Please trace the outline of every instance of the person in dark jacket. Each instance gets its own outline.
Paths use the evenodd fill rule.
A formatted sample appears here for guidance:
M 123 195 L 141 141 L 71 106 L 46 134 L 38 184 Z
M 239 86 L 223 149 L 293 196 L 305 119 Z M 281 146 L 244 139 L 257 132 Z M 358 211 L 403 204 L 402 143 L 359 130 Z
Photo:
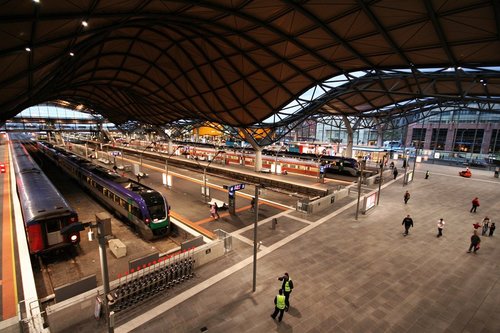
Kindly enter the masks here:
M 473 211 L 475 214 L 477 207 L 481 206 L 480 205 L 478 197 L 475 197 L 472 201 L 472 206 L 470 210 L 471 214 Z
M 289 305 L 289 298 L 292 291 L 294 287 L 293 282 L 290 278 L 288 273 L 284 273 L 284 275 L 283 276 L 278 278 L 278 280 L 282 281 L 282 288 L 284 295 L 286 299 L 286 309 L 284 310 L 288 311 Z
M 410 198 L 410 194 L 407 190 L 404 195 L 404 202 L 406 205 L 409 200 Z
M 495 223 L 491 223 L 491 225 L 489 229 L 489 235 L 487 236 L 493 236 L 493 234 L 496 228 Z
M 398 171 L 396 167 L 395 169 L 394 167 L 393 172 L 394 179 L 396 179 L 398 175 Z
M 474 230 L 472 237 L 471 235 L 471 240 L 469 250 L 466 252 L 471 253 L 472 248 L 474 253 L 475 255 L 477 251 L 480 247 L 481 238 L 476 234 L 478 233 L 477 230 Z
M 407 236 L 409 232 L 409 228 L 412 227 L 413 227 L 413 221 L 409 214 L 408 216 L 404 218 L 402 222 L 402 226 L 403 224 L 405 229 L 404 236 Z

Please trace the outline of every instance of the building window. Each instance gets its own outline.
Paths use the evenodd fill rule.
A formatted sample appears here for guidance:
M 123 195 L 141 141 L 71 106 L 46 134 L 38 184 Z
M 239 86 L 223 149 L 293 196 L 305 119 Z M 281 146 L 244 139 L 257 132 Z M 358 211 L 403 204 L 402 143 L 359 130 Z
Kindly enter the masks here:
M 417 149 L 423 149 L 424 144 L 425 140 L 426 130 L 425 128 L 413 128 L 412 135 L 412 145 Z
M 445 148 L 447 133 L 448 129 L 433 129 L 432 132 L 432 136 L 430 146 L 431 149 L 440 150 L 444 150 Z
M 481 149 L 481 145 L 484 133 L 484 129 L 457 129 L 455 140 L 454 151 L 457 151 L 469 153 L 480 153 Z
M 500 129 L 495 129 L 497 130 L 493 130 L 489 147 L 488 152 L 492 154 L 499 154 L 500 152 Z

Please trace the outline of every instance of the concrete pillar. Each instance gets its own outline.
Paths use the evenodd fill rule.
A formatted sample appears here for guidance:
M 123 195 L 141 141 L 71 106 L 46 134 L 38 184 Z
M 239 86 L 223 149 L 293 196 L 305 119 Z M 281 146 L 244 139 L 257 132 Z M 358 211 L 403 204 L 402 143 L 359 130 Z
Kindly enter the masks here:
M 259 149 L 255 149 L 255 166 L 254 170 L 257 172 L 260 172 L 262 168 L 262 148 L 257 148 Z
M 171 155 L 173 154 L 173 145 L 172 140 L 169 140 L 167 143 L 168 147 L 167 145 L 168 149 L 167 147 L 168 151 L 168 154 Z
M 492 127 L 492 123 L 489 123 L 485 124 L 481 124 L 480 127 L 484 129 L 484 132 L 481 147 L 480 153 L 483 154 L 488 154 L 489 146 L 491 141 L 493 129 Z
M 455 125 L 452 123 L 451 122 L 448 126 L 448 128 L 445 145 L 445 150 L 448 151 L 452 151 L 453 149 L 454 140 L 455 130 Z
M 433 129 L 433 125 L 431 124 L 427 124 L 426 127 L 426 131 L 424 141 L 423 149 L 431 149 L 431 145 Z M 437 140 L 437 137 L 436 138 Z
M 379 126 L 381 125 L 377 126 L 377 147 L 382 147 L 383 145 L 383 134 L 384 130 L 383 126 Z
M 343 116 L 344 124 L 346 128 L 347 138 L 347 143 L 345 153 L 345 157 L 347 157 L 351 158 L 353 154 L 352 152 L 353 144 L 353 129 L 347 117 L 348 116 Z
M 198 127 L 194 129 L 194 142 L 199 142 L 199 129 Z

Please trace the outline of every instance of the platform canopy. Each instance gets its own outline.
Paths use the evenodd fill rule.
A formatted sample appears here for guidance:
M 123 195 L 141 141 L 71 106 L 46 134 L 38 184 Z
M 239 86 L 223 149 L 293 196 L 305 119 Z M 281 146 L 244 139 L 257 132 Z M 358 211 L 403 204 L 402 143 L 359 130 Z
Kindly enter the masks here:
M 156 125 L 188 120 L 211 121 L 238 127 L 255 126 L 281 114 L 279 122 L 294 121 L 301 112 L 373 117 L 382 112 L 398 112 L 401 103 L 431 100 L 479 100 L 493 103 L 500 94 L 500 76 L 496 70 L 500 63 L 500 3 L 495 0 L 384 0 L 374 1 L 213 0 L 206 1 L 86 0 L 70 1 L 60 0 L 18 1 L 0 1 L 0 120 L 5 121 L 29 106 L 49 102 L 95 112 L 118 124 L 134 121 Z M 297 111 L 282 113 L 292 103 L 301 104 L 299 96 L 338 77 L 346 78 L 346 82 L 332 86 Z

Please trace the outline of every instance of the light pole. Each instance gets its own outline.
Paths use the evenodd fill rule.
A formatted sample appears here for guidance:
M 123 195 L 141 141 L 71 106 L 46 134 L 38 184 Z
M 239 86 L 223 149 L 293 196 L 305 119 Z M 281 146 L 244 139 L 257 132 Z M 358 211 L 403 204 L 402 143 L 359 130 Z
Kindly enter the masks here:
M 356 209 L 355 220 L 358 220 L 359 206 L 360 202 L 361 190 L 361 185 L 362 177 L 364 169 L 364 160 L 360 161 L 360 173 L 358 179 L 358 193 L 357 204 Z
M 284 146 L 279 146 L 281 147 L 277 150 L 275 158 L 275 173 L 277 176 L 278 172 L 278 156 L 283 147 L 286 147 Z
M 210 160 L 208 164 L 203 166 L 199 163 L 198 159 L 195 159 L 199 165 L 203 167 L 203 192 L 204 202 L 207 202 L 207 181 L 206 172 L 208 167 L 210 166 L 211 162 L 215 160 L 218 155 L 218 154 L 226 152 L 223 150 L 218 150 L 214 157 Z
M 256 282 L 257 262 L 257 251 L 258 247 L 257 240 L 257 229 L 258 221 L 259 199 L 259 191 L 261 187 L 262 186 L 258 184 L 256 185 L 255 186 L 255 192 L 254 221 L 254 242 L 253 263 L 253 283 L 252 292 L 256 292 Z
M 379 185 L 377 199 L 377 205 L 379 205 L 379 201 L 381 192 L 381 186 L 383 179 L 383 175 L 385 159 L 388 156 L 384 155 L 382 160 L 380 164 L 380 168 Z

